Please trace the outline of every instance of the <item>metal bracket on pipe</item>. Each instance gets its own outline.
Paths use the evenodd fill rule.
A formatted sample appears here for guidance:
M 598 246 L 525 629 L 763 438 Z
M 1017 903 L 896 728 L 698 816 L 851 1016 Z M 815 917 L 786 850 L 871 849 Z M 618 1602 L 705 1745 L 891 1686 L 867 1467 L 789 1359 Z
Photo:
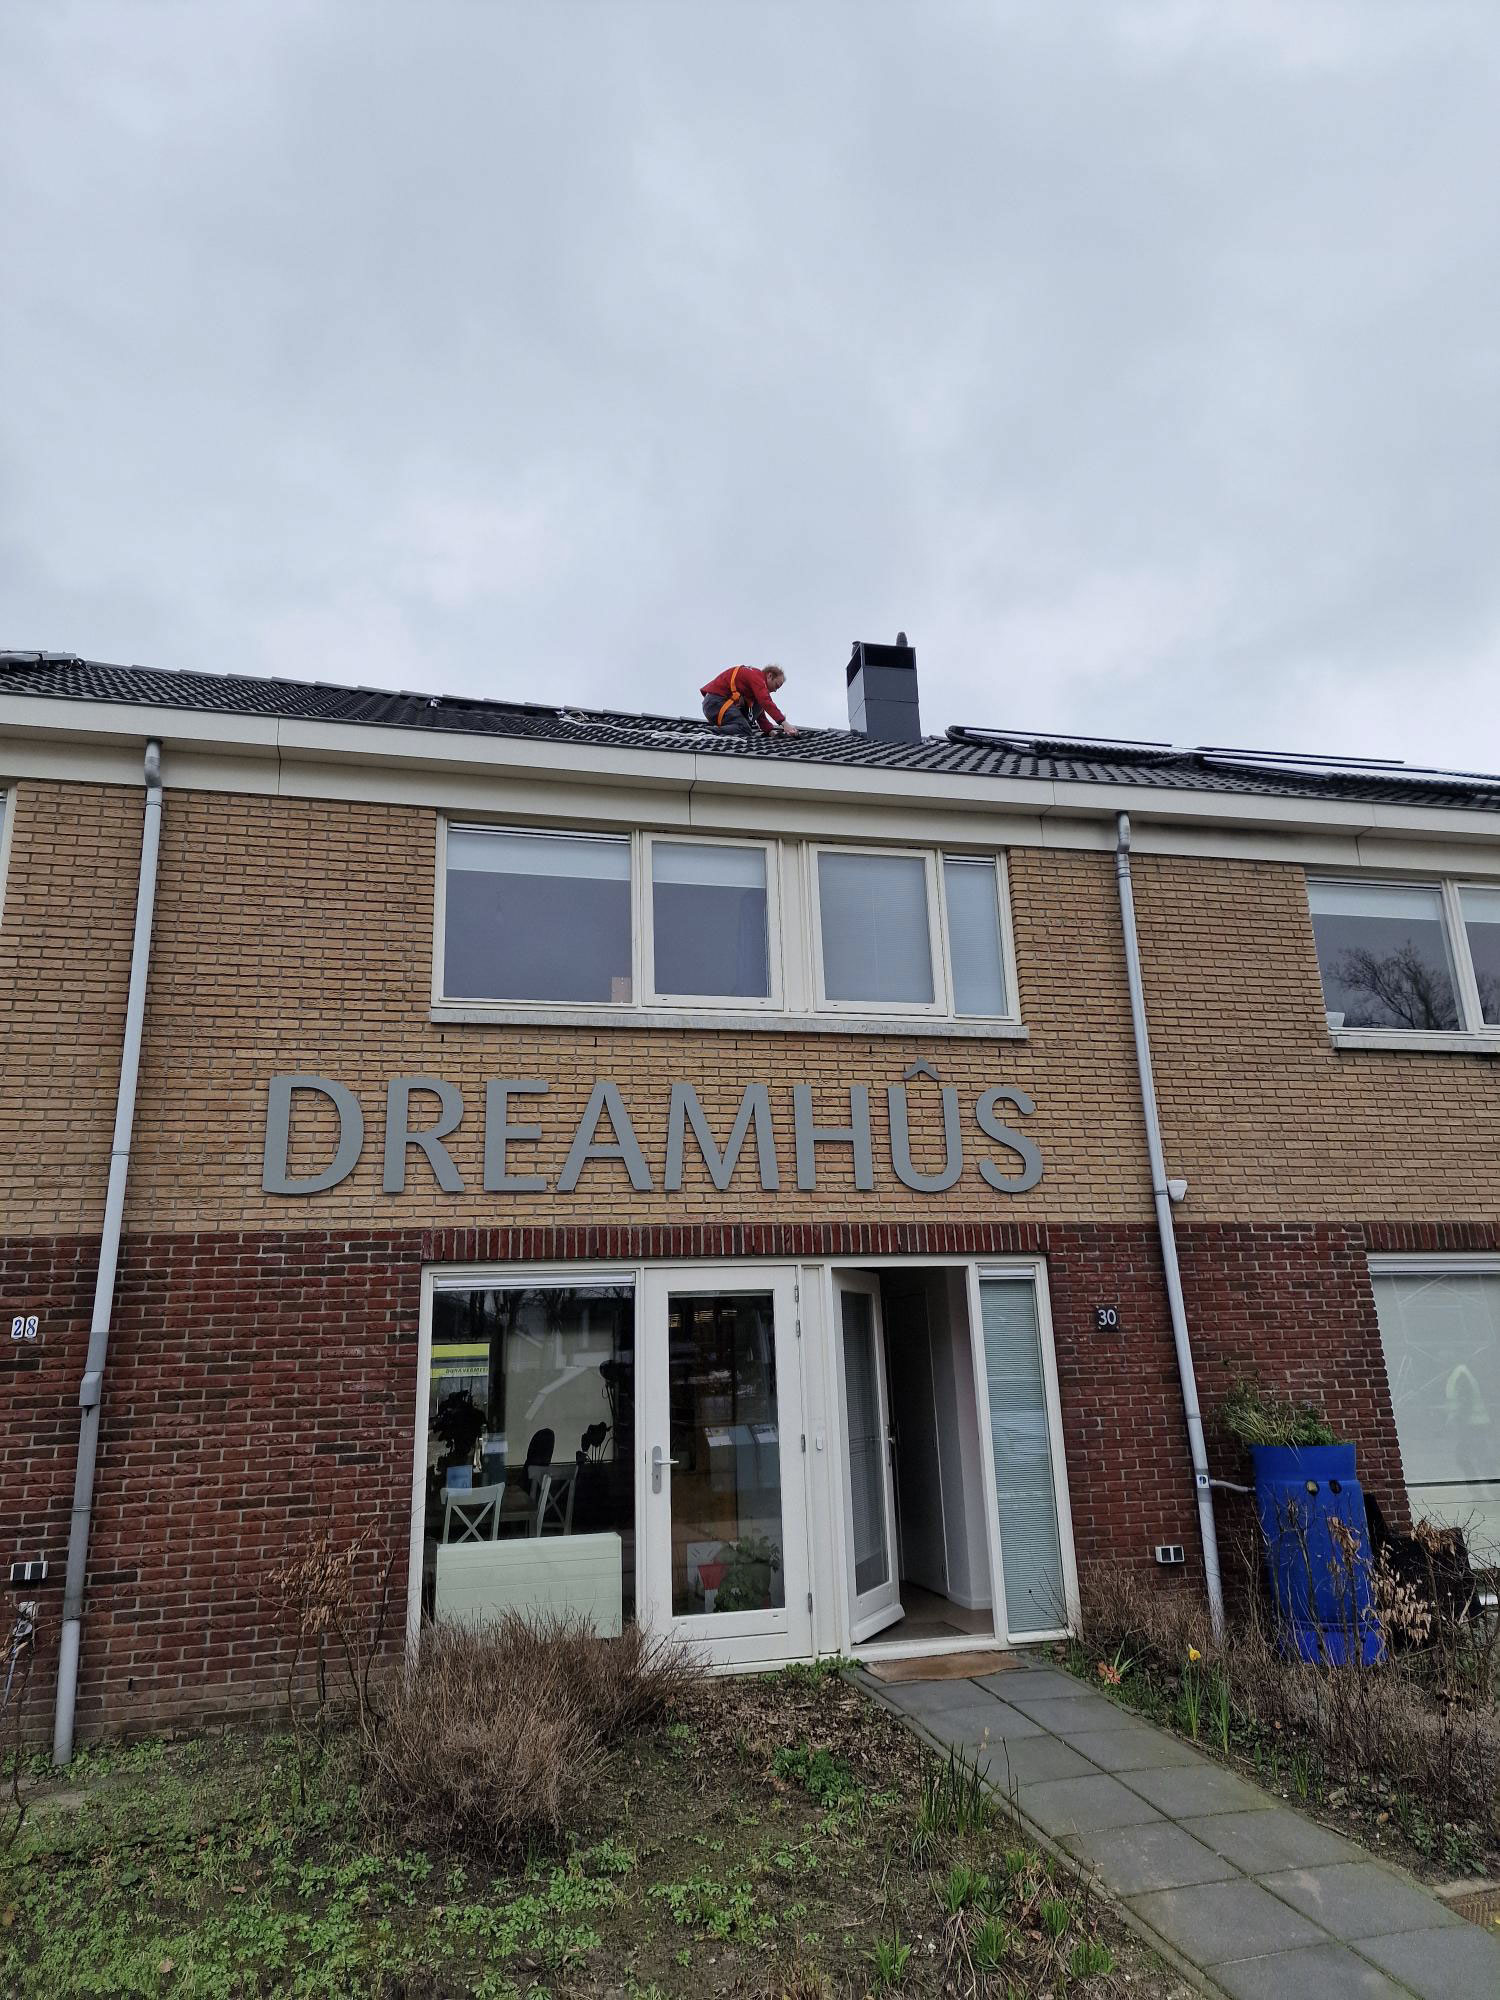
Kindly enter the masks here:
M 102 1398 L 102 1371 L 94 1370 L 85 1374 L 80 1385 L 79 1402 L 80 1409 L 88 1409 L 98 1406 Z

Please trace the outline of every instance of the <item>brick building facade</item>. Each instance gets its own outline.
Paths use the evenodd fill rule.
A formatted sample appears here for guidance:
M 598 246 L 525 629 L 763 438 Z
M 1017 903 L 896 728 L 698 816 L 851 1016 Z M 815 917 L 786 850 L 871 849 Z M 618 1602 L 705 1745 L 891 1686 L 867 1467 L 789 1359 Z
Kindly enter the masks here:
M 60 1576 L 69 1539 L 78 1432 L 136 930 L 146 743 L 158 740 L 165 791 L 119 1269 L 110 1300 L 78 1695 L 84 1731 L 265 1706 L 284 1669 L 286 1641 L 266 1603 L 267 1571 L 319 1525 L 377 1536 L 397 1564 L 413 1633 L 423 1619 L 517 1600 L 674 1622 L 730 1664 L 848 1648 L 1005 1642 L 1065 1628 L 1080 1566 L 1188 1559 L 1163 1587 L 1202 1588 L 1197 1513 L 1132 1029 L 1115 851 L 1123 811 L 1189 1332 L 1215 1476 L 1243 1477 L 1214 1412 L 1242 1376 L 1319 1405 L 1357 1448 L 1364 1483 L 1401 1519 L 1411 1506 L 1500 1526 L 1500 1016 L 1490 1007 L 1490 885 L 1500 884 L 1500 789 L 1478 781 L 1020 743 L 974 731 L 909 744 L 850 731 L 732 749 L 695 725 L 14 659 L 0 670 L 0 1305 L 38 1338 L 11 1341 L 0 1417 L 0 1543 Z M 582 881 L 589 911 L 620 911 L 618 968 L 602 999 L 506 990 L 526 954 L 467 915 L 491 990 L 454 992 L 457 871 L 469 911 L 542 887 L 566 949 Z M 1332 984 L 1358 962 L 1358 924 L 1407 927 L 1394 955 L 1432 950 L 1444 911 L 1452 1017 L 1363 1023 Z M 674 909 L 686 961 L 728 900 L 762 926 L 731 994 L 654 997 Z M 918 999 L 888 998 L 887 961 L 911 962 Z M 348 1169 L 324 1186 L 357 1117 L 364 1129 Z M 579 921 L 582 960 L 615 919 Z

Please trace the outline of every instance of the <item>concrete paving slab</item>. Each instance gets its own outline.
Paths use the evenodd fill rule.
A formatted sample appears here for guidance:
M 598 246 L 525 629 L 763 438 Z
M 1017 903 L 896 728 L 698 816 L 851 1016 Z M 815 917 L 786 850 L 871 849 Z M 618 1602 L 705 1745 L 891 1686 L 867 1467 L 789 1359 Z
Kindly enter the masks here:
M 1003 1791 L 1010 1791 L 1011 1785 L 1098 1774 L 1095 1767 L 1088 1759 L 1060 1740 L 1037 1729 L 1032 1737 L 1008 1737 L 979 1752 L 978 1762 L 988 1781 Z
M 1405 1985 L 1420 2000 L 1495 2000 L 1500 1993 L 1500 1939 L 1473 1925 L 1461 1921 L 1452 1928 L 1406 1932 L 1360 1942 L 1356 1950 Z
M 1204 1761 L 1198 1753 L 1163 1732 L 1138 1725 L 1125 1725 L 1115 1728 L 1066 1732 L 1066 1742 L 1102 1769 L 1115 1772 L 1141 1769 L 1200 1768 Z
M 1327 1942 L 1327 1934 L 1254 1882 L 1240 1880 L 1161 1890 L 1128 1898 L 1129 1904 L 1143 1920 L 1199 1966 L 1210 1967 L 1229 1960 L 1263 1956 Z
M 1183 1828 L 1248 1875 L 1254 1876 L 1325 1863 L 1363 1859 L 1365 1850 L 1292 1811 L 1273 1806 L 1271 1811 L 1257 1810 L 1182 1818 Z
M 1120 1779 L 1168 1816 L 1178 1819 L 1223 1813 L 1274 1809 L 1274 1801 L 1230 1772 L 1207 1764 L 1196 1767 L 1135 1770 L 1123 1772 Z
M 1234 2000 L 1410 2000 L 1408 1995 L 1381 1971 L 1343 1945 L 1327 1944 L 1217 1965 L 1213 1977 Z
M 1018 1787 L 1018 1803 L 1050 1836 L 1059 1839 L 1089 1830 L 1161 1822 L 1161 1816 L 1149 1804 L 1114 1777 L 1102 1774 L 1026 1784 Z
M 1262 1884 L 1342 1941 L 1349 1942 L 1395 1933 L 1451 1926 L 1464 1921 L 1414 1881 L 1371 1861 L 1316 1865 L 1261 1876 Z
M 941 1713 L 945 1710 L 993 1703 L 995 1696 L 982 1690 L 970 1679 L 895 1683 L 881 1683 L 881 1690 L 884 1696 L 909 1713 L 924 1716 Z
M 1006 1703 L 1031 1717 L 1053 1732 L 1065 1736 L 1086 1729 L 1100 1730 L 1115 1726 L 1118 1711 L 1099 1697 L 1087 1694 L 1059 1699 L 1049 1694 L 1034 1696 L 1024 1693 L 1013 1696 L 1007 1693 Z
M 1214 1881 L 1237 1879 L 1233 1867 L 1209 1848 L 1168 1821 L 1108 1829 L 1096 1829 L 1069 1836 L 1062 1844 L 1077 1860 L 1094 1867 L 1100 1880 L 1110 1889 L 1123 1896 Z
M 1025 1666 L 982 1677 L 977 1683 L 1002 1699 L 1010 1699 L 1012 1692 L 1024 1692 L 1037 1697 L 1068 1698 L 1090 1690 L 1071 1674 L 1051 1666 Z
M 989 1697 L 981 1697 L 978 1701 L 918 1715 L 918 1719 L 933 1734 L 953 1746 L 969 1748 L 1018 1736 L 1023 1732 L 1008 1725 L 1026 1721 Z M 1043 1734 L 1037 1726 L 1037 1735 Z

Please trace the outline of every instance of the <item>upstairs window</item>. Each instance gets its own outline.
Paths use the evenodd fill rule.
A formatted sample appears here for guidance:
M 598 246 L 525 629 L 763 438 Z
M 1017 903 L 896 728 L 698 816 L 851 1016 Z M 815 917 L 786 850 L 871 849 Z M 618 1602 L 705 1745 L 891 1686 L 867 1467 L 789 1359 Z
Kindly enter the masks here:
M 1005 1020 L 1015 1014 L 1005 917 L 1006 901 L 1003 865 L 996 857 L 820 848 L 814 854 L 818 989 L 820 1005 L 835 1010 L 934 1014 Z
M 641 1020 L 657 1013 L 813 1019 L 816 1013 L 1018 1025 L 1004 858 L 994 854 L 831 846 L 673 831 L 576 832 L 444 823 L 433 1005 L 468 1010 L 549 1008 L 627 1010 Z
M 1336 1032 L 1367 1031 L 1379 1034 L 1480 1034 L 1500 1029 L 1500 889 L 1451 883 L 1414 883 L 1349 879 L 1310 879 L 1309 898 L 1329 1028 Z
M 651 842 L 651 939 L 654 993 L 661 999 L 733 1000 L 764 1003 L 773 999 L 769 850 L 762 846 L 691 842 L 655 837 Z
M 456 827 L 448 832 L 443 991 L 450 997 L 524 1001 L 629 1003 L 633 996 L 632 959 L 631 843 L 628 837 L 538 833 Z

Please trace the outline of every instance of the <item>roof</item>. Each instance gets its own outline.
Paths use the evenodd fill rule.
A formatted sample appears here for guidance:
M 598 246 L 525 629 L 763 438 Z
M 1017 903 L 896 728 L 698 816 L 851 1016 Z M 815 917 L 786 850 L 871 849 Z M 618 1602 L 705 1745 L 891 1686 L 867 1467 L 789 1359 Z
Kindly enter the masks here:
M 1021 730 L 960 726 L 915 742 L 890 742 L 847 730 L 808 728 L 794 738 L 726 736 L 704 720 L 203 672 L 182 672 L 103 663 L 57 653 L 0 652 L 0 695 L 541 740 L 609 749 L 768 757 L 791 762 L 986 777 L 1500 812 L 1500 776 L 1411 768 L 1396 760 L 1322 758 L 1292 753 L 1043 735 Z

